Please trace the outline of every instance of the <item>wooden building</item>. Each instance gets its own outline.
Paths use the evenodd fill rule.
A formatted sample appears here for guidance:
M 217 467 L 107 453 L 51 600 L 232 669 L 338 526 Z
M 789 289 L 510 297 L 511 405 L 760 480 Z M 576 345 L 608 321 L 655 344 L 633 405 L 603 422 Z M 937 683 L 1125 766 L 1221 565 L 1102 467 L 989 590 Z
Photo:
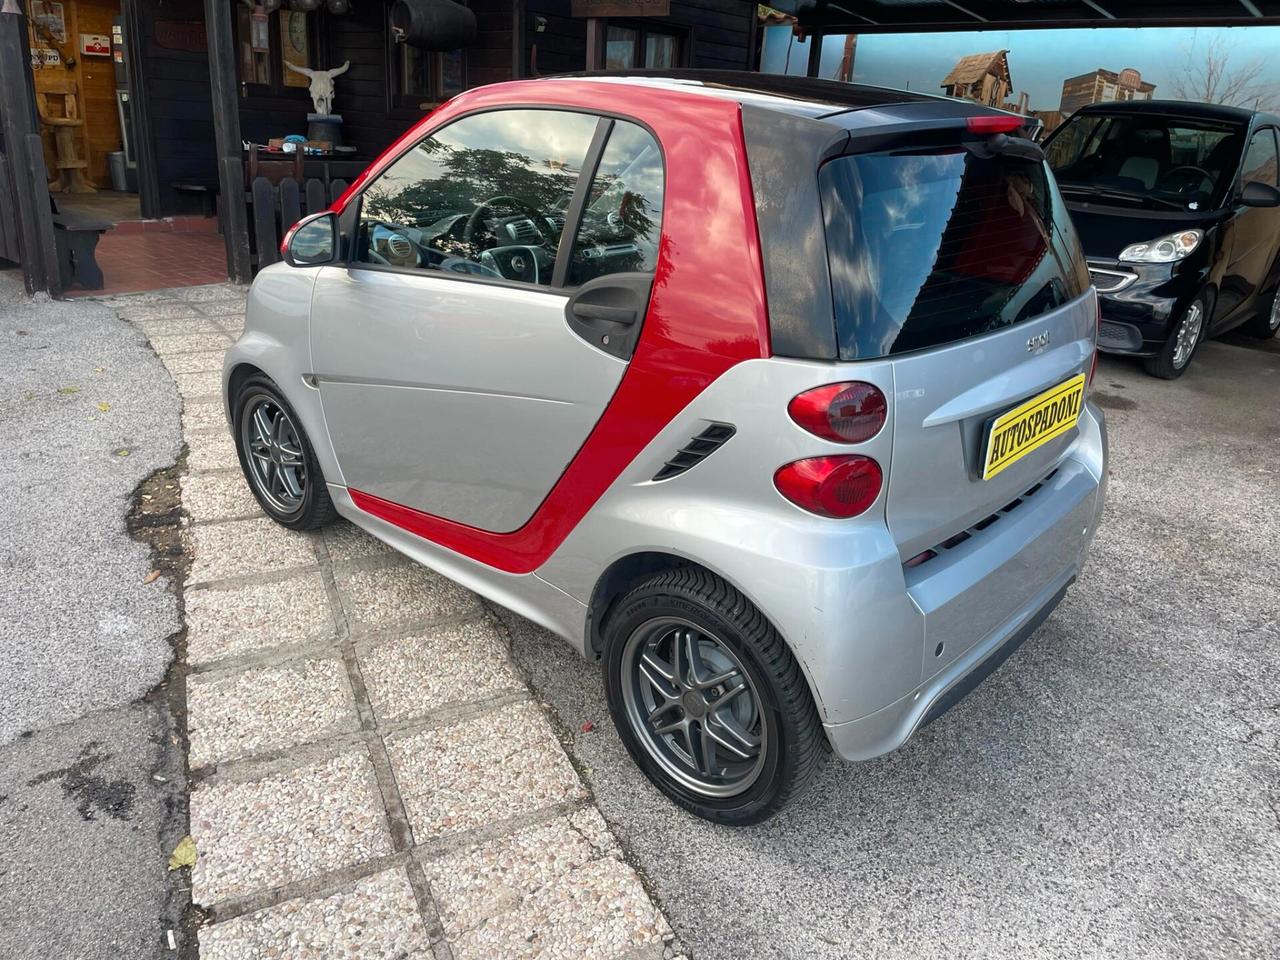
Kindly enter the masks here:
M 1013 87 L 1008 62 L 1008 49 L 971 55 L 960 58 L 940 85 L 946 95 L 969 100 L 998 108 L 1007 102 Z
M 250 250 L 252 183 L 245 173 L 251 162 L 283 159 L 265 147 L 290 135 L 309 136 L 308 114 L 314 112 L 306 76 L 293 69 L 336 70 L 332 113 L 340 115 L 341 153 L 304 159 L 302 178 L 348 182 L 397 137 L 432 108 L 462 90 L 493 82 L 580 70 L 691 67 L 747 70 L 755 67 L 756 4 L 747 0 L 442 0 L 120 0 L 61 0 L 53 6 L 93 21 L 92 31 L 117 29 L 128 93 L 131 151 L 142 218 L 158 218 L 212 211 L 216 199 L 232 280 L 248 281 L 256 261 Z M 79 135 L 91 182 L 103 183 L 105 156 L 124 145 L 118 125 L 98 141 Z M 26 81 L 26 90 L 7 90 L 8 115 L 20 121 L 11 134 L 19 141 L 40 127 L 23 124 L 22 94 L 33 107 L 31 69 L 23 79 L 13 63 L 4 76 Z M 0 0 L 24 21 L 19 28 L 6 15 L 0 26 L 14 47 L 25 40 L 37 0 Z M 404 40 L 404 16 L 415 11 L 427 24 L 459 23 L 459 8 L 467 29 Z M 59 161 L 51 144 L 45 143 L 45 174 Z M 34 178 L 20 146 L 14 154 L 28 178 Z M 447 48 L 439 38 L 457 35 L 466 41 Z M 253 157 L 243 144 L 262 145 Z
M 1093 103 L 1111 101 L 1149 100 L 1153 98 L 1156 85 L 1143 80 L 1138 70 L 1130 68 L 1115 72 L 1100 68 L 1090 73 L 1070 78 L 1063 82 L 1059 111 L 1065 118 L 1081 107 Z

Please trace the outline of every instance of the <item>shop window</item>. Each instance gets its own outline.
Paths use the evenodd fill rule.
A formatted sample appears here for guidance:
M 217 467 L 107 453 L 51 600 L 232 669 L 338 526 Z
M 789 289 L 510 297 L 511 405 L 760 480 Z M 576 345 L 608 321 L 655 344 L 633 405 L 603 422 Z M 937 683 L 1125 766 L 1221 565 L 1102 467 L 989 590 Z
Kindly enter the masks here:
M 462 91 L 465 84 L 465 64 L 463 50 L 443 52 L 427 51 L 407 44 L 396 43 L 393 53 L 396 66 L 394 90 L 395 105 L 420 108 L 422 104 L 434 104 L 446 100 Z
M 252 86 L 258 94 L 279 94 L 288 91 L 305 92 L 309 85 L 309 78 L 288 68 L 287 64 L 302 67 L 314 67 L 314 16 L 305 12 L 281 9 L 269 14 L 262 6 L 249 7 L 239 3 L 237 7 L 236 31 L 239 54 L 239 69 L 242 95 L 248 95 Z
M 610 70 L 639 69 L 670 69 L 684 65 L 684 39 L 682 35 L 673 31 L 622 23 L 610 23 L 606 26 L 604 49 L 604 68 Z

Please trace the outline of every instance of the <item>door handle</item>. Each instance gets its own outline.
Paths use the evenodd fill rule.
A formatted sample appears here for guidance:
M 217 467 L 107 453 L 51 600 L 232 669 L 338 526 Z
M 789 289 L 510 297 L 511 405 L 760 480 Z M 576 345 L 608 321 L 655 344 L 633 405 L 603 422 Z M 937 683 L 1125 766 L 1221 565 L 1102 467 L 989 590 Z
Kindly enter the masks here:
M 624 360 L 630 359 L 640 336 L 644 315 L 647 310 L 653 279 L 652 274 L 630 273 L 609 274 L 590 280 L 575 291 L 566 304 L 565 314 L 569 327 L 575 334 L 603 351 Z
M 574 302 L 572 306 L 572 311 L 575 317 L 585 322 L 602 321 L 629 325 L 635 323 L 638 318 L 636 309 L 594 303 Z

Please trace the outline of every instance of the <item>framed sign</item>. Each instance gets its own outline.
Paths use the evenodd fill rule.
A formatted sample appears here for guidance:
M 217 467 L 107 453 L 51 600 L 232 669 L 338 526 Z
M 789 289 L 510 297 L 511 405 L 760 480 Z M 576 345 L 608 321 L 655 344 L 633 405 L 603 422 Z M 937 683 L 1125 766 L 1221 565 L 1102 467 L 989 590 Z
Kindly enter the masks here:
M 670 15 L 670 0 L 571 0 L 571 13 L 573 17 L 580 18 L 665 16 Z
M 63 43 L 67 39 L 63 4 L 59 2 L 45 2 L 45 0 L 33 0 L 30 5 L 29 13 L 30 19 L 34 21 L 38 32 L 44 30 L 56 43 Z
M 80 47 L 82 55 L 111 57 L 111 38 L 107 35 L 101 35 L 80 33 Z

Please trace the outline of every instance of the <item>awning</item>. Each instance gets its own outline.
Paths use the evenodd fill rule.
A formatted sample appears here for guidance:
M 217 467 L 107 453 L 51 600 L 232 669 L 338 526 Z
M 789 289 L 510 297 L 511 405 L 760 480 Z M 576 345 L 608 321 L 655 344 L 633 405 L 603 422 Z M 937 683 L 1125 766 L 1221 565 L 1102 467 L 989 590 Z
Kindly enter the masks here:
M 829 34 L 903 32 L 927 32 L 1085 27 L 1280 25 L 1280 0 L 1206 0 L 1197 4 L 1179 0 L 1167 3 L 1156 0 L 771 0 L 767 6 L 796 16 L 801 29 Z

